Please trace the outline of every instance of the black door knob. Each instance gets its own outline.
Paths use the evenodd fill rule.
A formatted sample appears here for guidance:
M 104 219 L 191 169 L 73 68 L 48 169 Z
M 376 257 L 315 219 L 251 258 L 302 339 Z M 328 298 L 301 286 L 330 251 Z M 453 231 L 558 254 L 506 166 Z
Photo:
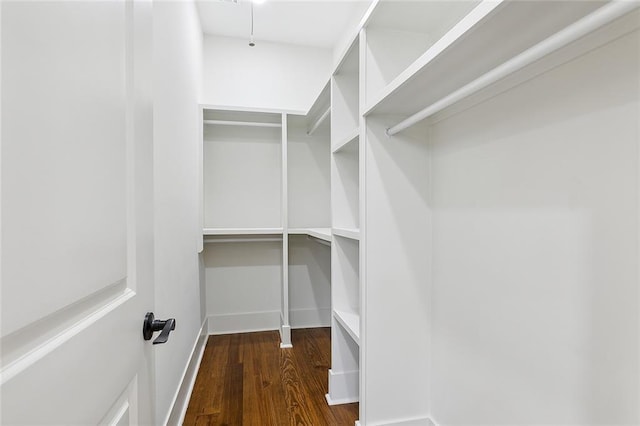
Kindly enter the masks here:
M 175 329 L 176 319 L 172 318 L 165 320 L 155 320 L 154 312 L 148 312 L 145 316 L 143 324 L 143 336 L 144 340 L 150 340 L 154 332 L 161 331 L 160 335 L 153 342 L 153 344 L 161 344 L 167 342 L 170 332 Z

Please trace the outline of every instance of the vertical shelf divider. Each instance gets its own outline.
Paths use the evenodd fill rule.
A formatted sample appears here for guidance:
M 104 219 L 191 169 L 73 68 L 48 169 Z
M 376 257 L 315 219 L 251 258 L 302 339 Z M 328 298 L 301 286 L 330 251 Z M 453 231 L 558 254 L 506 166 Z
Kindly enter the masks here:
M 366 101 L 366 61 L 367 45 L 366 28 L 361 28 L 359 34 L 359 66 L 358 70 L 359 92 L 358 108 L 359 130 L 359 137 L 358 141 L 359 147 L 359 190 L 358 194 L 360 238 L 359 247 L 359 309 L 360 316 L 359 362 L 360 369 L 359 380 L 359 423 L 366 424 L 365 396 L 366 388 L 366 326 L 366 269 L 365 265 L 366 235 L 366 205 L 365 201 L 366 189 L 366 119 L 362 114 Z
M 288 137 L 287 114 L 282 113 L 282 155 L 281 172 L 282 170 L 281 184 L 282 191 L 281 198 L 282 202 L 281 209 L 281 222 L 283 230 L 282 249 L 282 297 L 281 326 L 280 328 L 281 340 L 280 348 L 292 348 L 291 335 L 291 329 L 289 317 L 289 266 L 288 261 L 289 257 L 288 248 L 289 244 L 288 231 L 288 176 L 287 172 L 288 156 Z

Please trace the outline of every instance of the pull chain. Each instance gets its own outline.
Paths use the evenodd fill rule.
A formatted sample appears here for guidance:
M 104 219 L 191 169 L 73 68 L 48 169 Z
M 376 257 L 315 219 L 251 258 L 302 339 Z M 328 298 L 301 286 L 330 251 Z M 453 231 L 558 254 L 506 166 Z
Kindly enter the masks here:
M 254 32 L 254 5 L 252 0 L 250 3 L 251 11 L 250 15 L 251 19 L 251 29 L 249 46 L 252 47 L 256 46 L 255 45 L 253 38 Z

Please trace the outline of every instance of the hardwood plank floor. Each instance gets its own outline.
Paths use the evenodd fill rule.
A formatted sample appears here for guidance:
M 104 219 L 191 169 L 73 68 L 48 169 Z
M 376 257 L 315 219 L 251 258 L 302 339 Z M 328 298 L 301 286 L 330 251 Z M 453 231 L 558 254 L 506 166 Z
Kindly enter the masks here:
M 184 425 L 255 426 L 311 425 L 316 426 L 353 426 L 358 417 L 358 403 L 330 407 L 326 402 L 328 370 L 330 366 L 330 327 L 292 330 L 293 349 L 280 349 L 278 331 L 211 336 L 208 340 L 184 421 Z

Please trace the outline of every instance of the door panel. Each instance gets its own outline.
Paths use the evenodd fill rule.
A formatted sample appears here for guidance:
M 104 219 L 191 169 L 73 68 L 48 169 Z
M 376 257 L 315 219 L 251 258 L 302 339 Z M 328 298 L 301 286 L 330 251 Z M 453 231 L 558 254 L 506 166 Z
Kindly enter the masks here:
M 1 337 L 2 361 L 0 397 L 2 403 L 1 424 L 123 424 L 151 422 L 150 398 L 142 411 L 138 406 L 138 394 L 150 395 L 148 370 L 151 354 L 140 331 L 145 312 L 152 309 L 152 106 L 148 84 L 141 78 L 151 62 L 151 3 L 138 1 L 80 2 L 8 2 L 2 2 L 2 268 Z
M 2 189 L 3 213 L 3 267 L 2 334 L 13 332 L 108 286 L 126 279 L 126 189 L 125 92 L 125 2 L 38 3 L 24 4 L 9 2 L 3 6 L 2 39 L 2 94 L 9 104 L 3 106 Z

